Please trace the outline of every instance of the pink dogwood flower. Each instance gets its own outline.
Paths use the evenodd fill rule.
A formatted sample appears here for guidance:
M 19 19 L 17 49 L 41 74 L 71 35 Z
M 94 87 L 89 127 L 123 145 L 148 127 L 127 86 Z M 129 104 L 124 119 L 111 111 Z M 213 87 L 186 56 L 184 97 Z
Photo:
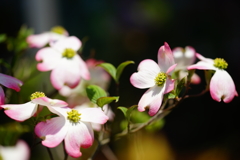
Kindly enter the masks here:
M 99 60 L 98 60 L 91 58 L 92 59 L 87 59 L 85 62 L 89 70 L 91 79 L 87 80 L 82 80 L 75 88 L 71 88 L 67 86 L 66 85 L 59 90 L 59 93 L 64 96 L 67 97 L 69 98 L 67 99 L 78 99 L 78 96 L 86 95 L 86 86 L 92 84 L 100 86 L 102 89 L 107 90 L 110 80 L 110 75 L 101 67 L 100 67 L 96 65 L 104 62 Z
M 67 107 L 50 107 L 50 111 L 60 116 L 59 117 L 55 117 L 45 121 L 41 122 L 36 125 L 35 130 L 36 135 L 43 139 L 42 144 L 47 147 L 55 147 L 61 143 L 64 139 L 65 145 L 65 149 L 67 153 L 71 156 L 76 158 L 81 156 L 80 147 L 86 148 L 90 147 L 93 143 L 94 139 L 93 128 L 92 130 L 91 122 L 95 123 L 104 124 L 109 119 L 103 112 L 100 108 L 95 108 L 71 109 Z
M 50 77 L 51 82 L 54 88 L 58 89 L 59 90 L 66 85 L 72 88 L 76 87 L 80 81 L 81 77 L 85 79 L 90 79 L 90 74 L 88 69 L 85 63 L 77 53 L 77 51 L 81 46 L 81 42 L 77 37 L 73 36 L 62 39 L 54 43 L 50 43 L 50 47 L 43 48 L 38 51 L 36 55 L 36 60 L 42 62 L 37 65 L 38 70 L 43 71 L 48 71 L 52 70 Z
M 0 144 L 0 159 L 3 160 L 28 160 L 30 156 L 30 151 L 28 146 L 25 141 L 19 140 L 15 146 L 1 146 Z
M 14 90 L 18 92 L 19 90 L 20 92 L 20 87 L 23 83 L 19 80 L 13 77 L 0 73 L 0 84 L 8 88 L 14 89 Z M 4 104 L 5 100 L 5 94 L 1 86 L 0 87 L 0 105 L 3 104 Z
M 65 38 L 70 35 L 68 33 L 63 27 L 58 26 L 57 27 L 53 27 L 50 32 L 44 32 L 40 34 L 36 34 L 28 36 L 26 40 L 28 43 L 30 47 L 35 48 L 41 48 L 45 46 L 50 43 L 55 42 L 58 40 Z
M 134 87 L 142 89 L 149 88 L 143 95 L 140 100 L 138 104 L 138 109 L 140 112 L 145 111 L 146 108 L 149 108 L 149 115 L 152 116 L 156 114 L 160 108 L 161 104 L 162 104 L 163 96 L 164 94 L 168 93 L 174 89 L 174 81 L 171 77 L 172 72 L 176 66 L 173 55 L 171 49 L 167 43 L 165 41 L 164 45 L 159 48 L 158 55 L 158 65 L 155 61 L 148 59 L 144 60 L 139 64 L 138 68 L 138 72 L 133 73 L 131 77 L 130 76 L 130 81 L 131 83 Z
M 177 64 L 175 71 L 179 71 L 179 79 L 181 79 L 187 76 L 188 75 L 187 68 L 189 66 L 193 64 L 196 58 L 196 52 L 194 48 L 190 46 L 186 46 L 185 49 L 181 48 L 182 47 L 177 47 L 173 49 L 173 53 L 174 59 Z M 196 74 L 194 73 L 191 78 L 191 83 L 195 84 L 199 84 L 201 81 L 200 77 Z
M 35 115 L 36 111 L 37 113 L 38 105 L 47 106 L 48 108 L 53 107 L 63 107 L 69 105 L 65 102 L 60 100 L 55 99 L 51 99 L 45 96 L 45 94 L 41 92 L 36 92 L 31 95 L 31 101 L 23 104 L 9 104 L 1 105 L 1 107 L 5 109 L 4 111 L 6 115 L 13 119 L 17 121 L 24 121 Z
M 197 58 L 201 60 L 197 63 L 188 67 L 188 70 L 194 69 L 205 70 L 211 70 L 215 71 L 215 72 L 210 81 L 210 91 L 211 97 L 215 100 L 219 102 L 222 100 L 226 103 L 228 103 L 236 96 L 238 96 L 238 94 L 236 90 L 235 85 L 230 75 L 224 70 L 226 69 L 228 65 L 226 61 L 224 59 L 220 58 L 216 58 L 215 60 L 208 58 L 206 58 L 199 54 L 196 54 Z

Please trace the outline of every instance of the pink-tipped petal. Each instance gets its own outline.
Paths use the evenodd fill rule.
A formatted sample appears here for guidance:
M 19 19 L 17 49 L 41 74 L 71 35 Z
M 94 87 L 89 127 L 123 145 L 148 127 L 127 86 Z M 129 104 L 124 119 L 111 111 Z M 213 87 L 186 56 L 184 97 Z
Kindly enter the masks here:
M 31 101 L 37 104 L 39 104 L 43 106 L 52 107 L 64 107 L 68 105 L 69 104 L 64 101 L 56 99 L 51 99 L 47 97 L 42 97 L 34 99 Z
M 151 116 L 155 115 L 158 111 L 162 103 L 163 96 L 165 88 L 165 85 L 162 87 L 155 86 L 147 90 L 143 95 L 140 100 L 138 104 L 138 109 L 140 112 L 145 111 L 145 109 L 149 107 L 149 115 Z
M 77 62 L 78 60 L 80 70 L 81 76 L 82 77 L 86 80 L 90 80 L 90 73 L 88 68 L 86 64 L 79 55 L 77 55 L 73 58 L 78 59 Z
M 214 63 L 213 60 L 214 59 L 206 58 L 200 54 L 198 53 L 196 53 L 196 57 L 202 61 L 209 63 L 213 63 L 212 64 Z
M 219 102 L 222 100 L 226 103 L 227 103 L 231 102 L 234 97 L 235 97 L 237 93 L 234 82 L 233 81 L 230 75 L 224 70 L 217 70 L 213 76 L 210 82 L 210 93 L 213 99 Z
M 93 130 L 90 124 L 91 123 L 87 123 L 79 122 L 81 123 L 73 124 L 73 125 L 69 127 L 68 132 L 65 138 L 65 148 L 67 153 L 71 156 L 75 158 L 79 157 L 83 154 L 80 151 L 80 147 L 86 148 L 90 147 L 93 143 L 94 139 Z
M 45 48 L 43 48 L 38 51 L 35 58 L 38 61 L 42 61 L 42 62 L 37 64 L 37 66 L 38 70 L 43 71 L 48 71 L 54 69 L 61 61 L 62 56 L 61 53 L 56 50 L 52 49 L 54 48 L 47 47 Z
M 7 115 L 11 118 L 17 121 L 24 121 L 28 119 L 34 115 L 36 113 L 37 109 L 37 104 L 30 102 L 28 102 L 24 104 L 10 104 L 2 105 L 0 106 L 6 110 L 4 111 L 6 115 Z
M 56 117 L 51 119 L 44 121 L 46 122 L 41 122 L 36 125 L 35 130 L 35 134 L 39 137 L 43 139 L 42 143 L 44 146 L 51 147 L 49 148 L 55 147 L 61 143 L 65 137 L 68 131 L 69 126 L 65 125 L 66 121 L 64 117 Z
M 49 41 L 50 37 L 50 33 L 49 32 L 45 32 L 45 33 L 33 35 L 28 36 L 27 39 L 26 39 L 30 47 L 40 48 L 45 46 Z
M 171 92 L 174 88 L 174 84 L 175 80 L 169 78 L 168 77 L 166 81 L 166 85 L 165 89 L 164 94 Z
M 101 109 L 100 107 L 96 108 L 87 108 L 81 109 L 80 107 L 78 108 L 74 108 L 78 110 L 79 109 L 80 109 L 79 111 L 81 114 L 81 121 L 87 122 L 91 122 L 96 123 L 103 124 L 107 122 L 108 118 L 105 114 Z
M 146 59 L 141 62 L 138 67 L 138 72 L 133 73 L 131 77 L 130 76 L 130 81 L 133 86 L 137 88 L 141 88 L 142 89 L 152 87 L 155 85 L 155 79 L 158 74 L 160 71 L 160 69 L 156 62 L 152 61 L 154 60 Z
M 196 69 L 203 70 L 216 70 L 216 67 L 213 66 L 213 63 L 209 63 L 204 61 L 199 61 L 199 62 L 193 65 L 187 67 L 188 70 Z
M 68 87 L 73 88 L 75 87 L 79 84 L 81 77 L 81 72 L 80 68 L 75 68 L 79 66 L 74 63 L 67 63 L 68 60 L 64 60 L 61 66 L 60 65 L 56 68 L 52 70 L 50 77 L 50 79 L 54 88 L 57 88 L 55 89 L 59 90 L 65 85 L 70 86 Z
M 166 72 L 170 66 L 174 65 L 175 63 L 174 59 L 173 54 L 170 47 L 169 47 L 168 43 L 165 42 L 164 45 L 159 48 L 158 55 L 158 65 L 160 66 L 161 70 L 161 71 Z
M 63 39 L 58 40 L 56 43 L 52 44 L 51 43 L 51 47 L 55 48 L 61 52 L 63 52 L 66 48 L 70 48 L 74 50 L 75 51 L 79 50 L 82 44 L 80 40 L 76 37 L 74 36 L 69 36 L 71 37 L 67 37 Z
M 13 89 L 17 91 L 20 91 L 20 86 L 22 86 L 23 82 L 13 77 L 0 73 L 0 84 L 1 84 L 6 87 L 9 88 Z
M 0 105 L 4 104 L 5 102 L 5 94 L 1 86 L 0 87 Z
M 176 68 L 177 64 L 175 64 L 171 66 L 167 69 L 166 73 L 169 75 L 171 75 L 174 69 Z

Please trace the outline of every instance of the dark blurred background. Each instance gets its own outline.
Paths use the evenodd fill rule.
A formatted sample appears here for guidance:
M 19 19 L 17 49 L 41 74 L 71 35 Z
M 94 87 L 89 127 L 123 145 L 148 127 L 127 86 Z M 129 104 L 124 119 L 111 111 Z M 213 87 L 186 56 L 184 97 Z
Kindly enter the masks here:
M 117 66 L 122 62 L 128 60 L 136 61 L 134 65 L 129 65 L 123 74 L 120 81 L 120 105 L 129 106 L 136 104 L 145 90 L 136 89 L 130 84 L 129 79 L 130 75 L 137 70 L 138 63 L 144 59 L 152 59 L 157 61 L 157 52 L 159 48 L 164 42 L 168 42 L 171 48 L 178 47 L 184 47 L 189 45 L 195 48 L 197 52 L 206 57 L 213 58 L 220 57 L 225 59 L 230 64 L 227 70 L 232 77 L 240 94 L 240 79 L 239 75 L 240 71 L 239 61 L 240 57 L 240 1 L 236 0 L 193 0 L 114 0 L 110 1 L 104 0 L 0 0 L 0 33 L 5 33 L 14 37 L 23 24 L 34 29 L 34 33 L 39 33 L 50 30 L 51 27 L 58 25 L 65 27 L 71 35 L 74 35 L 81 39 L 87 40 L 82 53 L 84 59 L 91 57 L 109 62 Z M 227 104 L 222 102 L 218 103 L 211 99 L 210 94 L 206 93 L 204 96 L 185 100 L 184 102 L 165 118 L 165 126 L 158 134 L 164 135 L 165 139 L 169 145 L 175 160 L 240 160 L 240 108 L 239 98 L 235 97 L 233 101 Z M 204 81 L 201 85 L 193 86 L 193 93 L 198 93 L 205 88 Z M 110 88 L 110 93 L 114 94 L 113 83 Z M 203 72 L 197 71 L 203 79 Z M 3 49 L 1 55 L 8 54 Z M 158 135 L 154 134 L 153 137 Z

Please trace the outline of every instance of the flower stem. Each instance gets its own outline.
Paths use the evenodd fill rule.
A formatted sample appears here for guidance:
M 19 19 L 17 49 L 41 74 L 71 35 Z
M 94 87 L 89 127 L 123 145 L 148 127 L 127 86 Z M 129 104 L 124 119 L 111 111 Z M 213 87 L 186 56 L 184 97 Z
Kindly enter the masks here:
M 54 160 L 52 153 L 50 149 L 51 148 L 46 147 L 50 158 L 52 160 Z
M 64 147 L 65 146 L 65 142 L 63 140 L 62 145 L 63 143 L 64 156 L 64 160 L 67 160 L 68 159 L 68 155 Z

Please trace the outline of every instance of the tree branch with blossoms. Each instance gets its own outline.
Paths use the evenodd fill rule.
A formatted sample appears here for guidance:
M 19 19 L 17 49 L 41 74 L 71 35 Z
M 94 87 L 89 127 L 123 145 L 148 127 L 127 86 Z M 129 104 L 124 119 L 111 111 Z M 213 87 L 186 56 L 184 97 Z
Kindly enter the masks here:
M 113 143 L 123 137 L 143 129 L 150 130 L 160 130 L 163 126 L 163 119 L 184 100 L 188 98 L 201 96 L 209 91 L 213 100 L 228 103 L 232 101 L 235 96 L 238 96 L 234 82 L 226 70 L 229 64 L 222 58 L 210 59 L 196 52 L 194 48 L 188 45 L 184 48 L 178 47 L 171 49 L 167 41 L 160 47 L 157 53 L 157 62 L 151 59 L 146 59 L 140 62 L 136 72 L 129 77 L 129 81 L 133 87 L 141 89 L 147 89 L 138 102 L 129 107 L 123 106 L 119 106 L 119 102 L 124 95 L 119 95 L 120 81 L 120 77 L 129 64 L 133 65 L 135 61 L 126 61 L 120 64 L 116 68 L 113 64 L 91 58 L 85 59 L 81 57 L 82 43 L 80 39 L 75 36 L 71 36 L 63 27 L 58 26 L 52 28 L 50 31 L 39 34 L 32 34 L 32 30 L 24 27 L 20 30 L 17 38 L 9 37 L 4 34 L 0 35 L 0 42 L 10 46 L 9 51 L 15 50 L 11 62 L 0 61 L 0 65 L 10 70 L 5 73 L 0 73 L 0 104 L 1 110 L 13 123 L 7 123 L 1 126 L 0 135 L 0 159 L 7 159 L 16 154 L 17 159 L 24 160 L 29 159 L 34 156 L 31 151 L 36 150 L 36 146 L 45 146 L 51 160 L 60 157 L 65 160 L 70 156 L 74 158 L 84 156 L 86 150 L 81 150 L 81 148 L 89 148 L 92 154 L 87 158 L 93 160 L 101 150 L 107 159 L 117 159 L 108 144 Z M 188 94 L 192 84 L 196 85 L 200 84 L 202 80 L 195 72 L 196 68 L 198 70 L 205 70 L 206 88 L 198 94 L 194 95 Z M 20 139 L 21 134 L 32 133 L 34 137 L 38 137 L 41 143 L 36 143 L 36 139 L 31 141 L 35 143 L 30 151 L 26 142 Z M 24 51 L 30 50 L 32 48 L 39 48 L 35 55 L 35 60 L 23 55 Z M 55 155 L 51 152 L 51 148 L 55 148 L 63 143 L 64 151 L 63 155 Z M 107 91 L 112 78 L 116 85 L 116 94 L 112 95 Z M 118 132 L 114 131 L 114 124 L 119 124 Z M 91 150 L 92 145 L 97 145 L 95 149 Z M 200 60 L 194 64 L 196 58 Z M 12 46 L 13 43 L 20 46 Z M 94 143 L 95 139 L 99 142 Z M 11 90 L 11 94 L 5 95 L 10 92 Z M 34 72 L 32 69 L 34 65 Z

